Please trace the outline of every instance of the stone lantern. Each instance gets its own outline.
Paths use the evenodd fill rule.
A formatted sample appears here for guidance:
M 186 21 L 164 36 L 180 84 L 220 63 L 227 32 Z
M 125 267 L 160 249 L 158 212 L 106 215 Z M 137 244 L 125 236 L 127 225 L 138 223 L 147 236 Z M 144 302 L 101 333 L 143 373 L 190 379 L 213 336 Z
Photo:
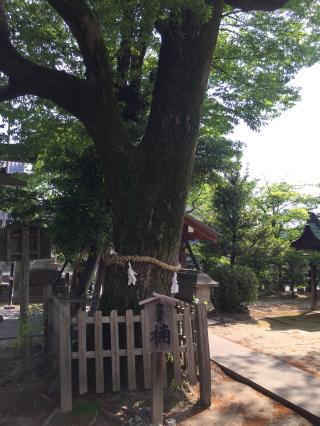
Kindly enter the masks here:
M 213 308 L 211 301 L 211 289 L 220 285 L 215 281 L 207 274 L 201 271 L 197 270 L 191 270 L 178 273 L 179 293 L 177 294 L 177 298 L 191 303 L 194 299 L 198 299 L 199 303 L 207 302 L 208 311 Z
M 211 301 L 211 289 L 220 285 L 207 274 L 201 271 L 201 268 L 191 248 L 190 241 L 210 241 L 213 243 L 217 243 L 220 235 L 214 228 L 210 227 L 192 216 L 186 213 L 184 218 L 184 222 L 179 257 L 179 261 L 183 268 L 188 268 L 187 253 L 190 256 L 192 263 L 191 267 L 196 269 L 186 269 L 178 273 L 179 292 L 176 296 L 182 300 L 190 303 L 196 298 L 200 303 L 207 302 L 208 310 L 213 308 Z

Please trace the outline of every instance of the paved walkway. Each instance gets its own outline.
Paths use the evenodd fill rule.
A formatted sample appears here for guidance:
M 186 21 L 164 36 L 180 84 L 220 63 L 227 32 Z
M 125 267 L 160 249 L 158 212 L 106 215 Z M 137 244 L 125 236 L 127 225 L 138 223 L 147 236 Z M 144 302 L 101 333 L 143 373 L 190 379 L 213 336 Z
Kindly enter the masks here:
M 312 416 L 316 419 L 316 424 L 320 424 L 320 380 L 314 376 L 300 369 L 294 367 L 273 357 L 258 353 L 231 341 L 213 334 L 209 327 L 210 356 L 212 360 L 222 367 L 241 379 L 257 388 L 303 412 Z
M 5 339 L 12 339 L 17 337 L 18 329 L 19 309 L 6 310 L 2 308 L 0 308 L 0 314 L 2 314 L 4 318 L 4 320 L 0 322 L 0 340 Z
M 20 311 L 19 307 L 11 310 L 4 309 L 3 307 L 0 307 L 0 314 L 3 314 L 4 320 L 0 322 L 0 340 L 15 339 L 18 335 L 19 321 Z M 42 333 L 43 325 L 43 316 L 42 311 L 38 311 L 33 313 L 31 312 L 29 317 L 29 321 L 31 333 L 32 336 L 37 336 Z

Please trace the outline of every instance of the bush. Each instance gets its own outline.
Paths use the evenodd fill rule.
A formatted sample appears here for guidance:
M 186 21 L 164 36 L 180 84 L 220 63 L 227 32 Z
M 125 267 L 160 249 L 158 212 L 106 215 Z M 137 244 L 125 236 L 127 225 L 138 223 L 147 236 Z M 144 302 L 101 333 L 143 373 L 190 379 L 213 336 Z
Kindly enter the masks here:
M 215 280 L 219 282 L 219 287 L 214 290 L 213 296 L 220 309 L 225 312 L 233 313 L 245 311 L 248 305 L 256 300 L 258 291 L 259 283 L 254 271 L 247 267 L 241 266 L 234 266 L 231 269 L 230 265 L 226 265 L 218 267 L 214 270 L 209 272 L 209 275 Z

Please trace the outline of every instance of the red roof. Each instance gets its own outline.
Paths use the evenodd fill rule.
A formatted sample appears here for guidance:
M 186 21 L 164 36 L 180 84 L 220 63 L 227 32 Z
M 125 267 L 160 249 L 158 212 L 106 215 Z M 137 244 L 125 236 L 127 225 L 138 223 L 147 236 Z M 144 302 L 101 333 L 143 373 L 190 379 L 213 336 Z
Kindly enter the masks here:
M 218 240 L 220 234 L 216 230 L 212 228 L 200 221 L 196 219 L 192 216 L 186 213 L 184 219 L 184 225 L 189 228 L 185 231 L 184 238 L 190 240 L 211 241 L 216 243 Z

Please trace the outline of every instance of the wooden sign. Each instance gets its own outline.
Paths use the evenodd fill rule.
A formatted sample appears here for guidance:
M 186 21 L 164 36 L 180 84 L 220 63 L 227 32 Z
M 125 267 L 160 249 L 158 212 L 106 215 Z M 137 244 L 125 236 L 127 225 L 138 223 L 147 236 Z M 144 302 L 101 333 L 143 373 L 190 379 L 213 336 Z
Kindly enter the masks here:
M 151 408 L 152 424 L 157 425 L 162 424 L 163 420 L 163 371 L 165 359 L 164 352 L 169 352 L 173 351 L 173 339 L 174 341 L 173 331 L 174 311 L 177 300 L 173 298 L 164 295 L 153 293 L 154 296 L 138 303 L 145 306 L 145 320 L 148 325 L 148 338 L 150 343 L 151 369 Z
M 19 261 L 22 257 L 22 232 L 23 226 L 18 224 L 9 225 L 4 228 L 0 229 L 0 261 Z M 47 230 L 37 225 L 30 226 L 27 226 L 29 233 L 29 260 L 44 259 L 51 259 L 51 244 L 48 232 Z
M 155 293 L 153 293 L 154 296 L 138 303 L 141 305 L 145 305 L 145 317 L 148 324 L 150 347 L 150 353 L 163 352 L 171 352 L 173 349 L 173 309 L 177 302 L 177 300 L 173 298 Z

